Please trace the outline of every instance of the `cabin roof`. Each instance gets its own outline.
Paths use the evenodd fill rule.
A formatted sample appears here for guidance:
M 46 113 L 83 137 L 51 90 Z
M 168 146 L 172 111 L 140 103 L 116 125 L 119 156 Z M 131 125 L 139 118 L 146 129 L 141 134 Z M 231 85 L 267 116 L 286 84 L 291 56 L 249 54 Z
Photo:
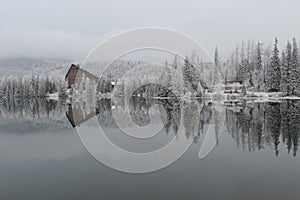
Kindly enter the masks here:
M 69 74 L 72 69 L 79 70 L 80 67 L 78 66 L 80 65 L 72 64 L 65 76 L 65 78 L 66 80 Z
M 79 71 L 79 70 L 84 73 L 95 79 L 98 79 L 98 77 L 85 70 L 80 68 L 79 65 L 73 64 L 72 64 L 65 76 L 65 80 L 67 79 L 71 71 L 71 70 L 75 70 Z

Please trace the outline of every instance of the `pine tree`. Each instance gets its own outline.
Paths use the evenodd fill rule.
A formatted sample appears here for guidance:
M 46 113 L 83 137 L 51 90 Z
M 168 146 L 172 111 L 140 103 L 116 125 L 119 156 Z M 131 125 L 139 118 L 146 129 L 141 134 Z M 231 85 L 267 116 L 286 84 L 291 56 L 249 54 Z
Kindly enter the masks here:
M 286 49 L 286 53 L 283 53 L 282 57 L 281 68 L 281 91 L 285 93 L 288 96 L 292 95 L 291 94 L 291 83 L 290 79 L 292 64 L 292 47 L 289 41 L 288 41 Z
M 260 45 L 261 45 L 258 41 L 257 48 L 254 64 L 254 74 L 253 78 L 256 88 L 257 86 L 257 91 L 259 92 L 263 84 L 263 79 L 262 68 L 263 70 L 262 61 L 261 49 Z
M 188 58 L 187 56 L 185 60 L 184 63 L 185 61 L 183 68 L 183 74 L 184 82 L 187 87 L 189 87 L 189 86 L 193 81 L 192 73 L 191 69 L 192 69 Z
M 299 70 L 298 53 L 298 48 L 297 43 L 295 37 L 293 40 L 292 61 L 292 62 L 290 78 L 292 94 L 295 95 L 295 90 L 298 86 L 299 78 Z
M 270 65 L 271 51 L 272 53 L 271 47 L 269 46 L 266 48 L 265 49 L 263 55 L 263 82 L 265 86 L 266 84 L 266 77 L 267 71 Z
M 287 65 L 287 58 L 285 53 L 283 50 L 281 58 L 281 85 L 280 83 L 281 87 L 280 88 L 281 92 L 282 92 L 286 94 L 287 93 L 287 89 L 286 74 L 286 69 L 285 69 Z
M 276 37 L 274 47 L 271 59 L 271 62 L 267 72 L 267 87 L 268 91 L 273 92 L 279 92 L 280 90 L 281 73 L 280 70 L 280 60 L 279 56 L 278 41 Z
M 239 59 L 239 47 L 238 45 L 236 46 L 235 55 L 233 57 L 233 62 L 236 74 L 236 79 L 239 80 L 240 80 L 239 77 L 240 79 L 239 70 L 240 72 Z
M 32 76 L 29 83 L 30 84 L 29 87 L 29 92 L 28 96 L 31 97 L 35 97 L 35 79 L 33 75 Z
M 199 82 L 202 80 L 198 77 L 200 76 L 198 69 L 195 66 L 195 65 L 191 63 L 188 57 L 186 57 L 184 61 L 184 65 L 182 69 L 183 78 L 184 80 L 184 84 L 186 88 L 185 89 L 189 90 L 194 94 L 198 94 L 198 89 L 201 89 L 197 86 L 199 86 Z
M 172 66 L 173 66 L 176 71 L 178 67 L 178 60 L 177 55 L 175 55 Z
M 218 52 L 218 48 L 216 47 L 214 55 L 214 63 L 217 67 L 220 63 L 219 54 Z
M 40 95 L 40 91 L 39 82 L 40 80 L 38 75 L 36 78 L 36 79 L 34 87 L 35 93 L 35 97 L 39 97 Z
M 213 85 L 220 83 L 221 79 L 221 66 L 218 50 L 218 49 L 216 46 L 214 57 L 214 66 L 213 81 Z
M 250 51 L 250 55 L 248 52 L 247 61 L 248 59 L 248 64 L 246 70 L 247 75 L 247 79 L 249 79 L 250 86 L 254 86 L 253 79 L 254 72 L 255 68 L 256 55 L 255 51 L 256 53 L 255 47 L 255 43 L 252 39 L 251 43 L 249 40 L 248 45 L 248 51 Z M 250 48 L 249 46 L 250 44 Z
M 244 48 L 244 41 L 242 44 L 241 50 L 241 54 L 240 58 L 241 62 L 240 64 L 238 58 L 236 62 L 238 63 L 237 72 L 237 79 L 238 81 L 242 81 L 244 82 L 247 76 L 247 73 L 248 63 L 249 65 L 248 61 L 248 57 L 249 56 L 245 57 Z M 235 55 L 238 56 L 238 54 Z M 238 47 L 237 50 L 238 52 Z

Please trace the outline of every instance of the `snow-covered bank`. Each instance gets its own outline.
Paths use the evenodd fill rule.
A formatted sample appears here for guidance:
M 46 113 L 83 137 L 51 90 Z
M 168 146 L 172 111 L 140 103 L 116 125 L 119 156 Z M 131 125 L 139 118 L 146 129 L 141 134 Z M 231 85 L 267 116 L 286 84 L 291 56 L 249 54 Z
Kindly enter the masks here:
M 246 96 L 242 97 L 245 99 L 255 99 L 278 100 L 300 100 L 300 97 L 298 96 L 285 96 L 280 92 L 269 92 L 271 93 L 265 92 L 247 92 Z
M 46 99 L 53 100 L 54 100 L 58 101 L 59 99 L 59 94 L 57 93 L 48 93 L 44 96 L 46 96 Z

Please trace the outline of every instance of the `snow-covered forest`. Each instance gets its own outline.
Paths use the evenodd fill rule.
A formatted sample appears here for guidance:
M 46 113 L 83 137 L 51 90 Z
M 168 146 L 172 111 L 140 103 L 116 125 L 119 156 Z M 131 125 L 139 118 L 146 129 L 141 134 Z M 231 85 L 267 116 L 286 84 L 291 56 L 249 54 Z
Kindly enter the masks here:
M 45 77 L 37 75 L 33 75 L 29 77 L 22 77 L 18 78 L 12 77 L 3 78 L 0 83 L 1 85 L 0 92 L 0 96 L 6 98 L 38 98 L 45 97 L 49 94 L 57 93 L 59 97 L 60 96 L 62 96 L 66 93 L 64 93 L 65 89 L 65 84 L 63 80 L 55 80 L 54 78 L 50 78 L 47 76 Z
M 240 46 L 237 45 L 236 49 L 226 64 L 225 81 L 232 80 L 242 81 L 247 88 L 248 91 L 257 92 L 281 92 L 283 96 L 300 95 L 300 70 L 298 49 L 299 47 L 295 38 L 291 41 L 293 42 L 288 41 L 285 48 L 279 49 L 278 39 L 276 38 L 273 45 L 268 45 L 260 42 L 256 42 L 249 40 L 246 45 L 244 41 Z
M 266 44 L 250 40 L 237 45 L 235 50 L 229 58 L 223 62 L 219 55 L 218 49 L 215 50 L 213 63 L 203 63 L 198 55 L 193 54 L 184 59 L 174 56 L 173 60 L 164 62 L 164 67 L 151 65 L 153 66 L 142 67 L 148 63 L 140 61 L 117 60 L 102 74 L 97 86 L 92 86 L 99 93 L 109 93 L 112 89 L 111 82 L 116 82 L 115 92 L 120 95 L 124 95 L 124 92 L 133 94 L 132 93 L 141 86 L 149 84 L 149 80 L 155 83 L 159 83 L 170 90 L 177 96 L 181 96 L 188 92 L 195 96 L 205 96 L 205 93 L 215 92 L 217 84 L 220 86 L 220 92 L 228 90 L 230 84 L 235 83 L 240 83 L 239 90 L 235 90 L 240 96 L 252 94 L 273 93 L 280 97 L 291 96 L 300 96 L 300 57 L 298 53 L 299 47 L 295 38 L 287 42 L 286 46 L 280 49 L 277 37 L 273 44 Z M 15 98 L 42 98 L 53 95 L 61 97 L 66 96 L 67 82 L 66 84 L 65 76 L 72 62 L 57 60 L 47 60 L 27 58 L 19 58 L 17 59 L 10 59 L 0 60 L 0 97 L 8 99 Z M 170 93 L 165 94 L 153 84 L 139 91 L 147 92 L 147 96 L 156 96 L 167 95 Z M 88 67 L 86 70 L 99 78 L 99 66 L 94 67 Z M 86 87 L 78 84 L 76 89 L 82 89 Z
M 47 94 L 56 93 L 60 96 L 63 96 L 66 88 L 64 77 L 71 63 L 67 61 L 55 60 L 50 60 L 27 58 L 15 58 L 13 59 L 8 59 L 0 60 L 0 97 L 8 99 L 15 98 L 39 98 L 46 97 Z

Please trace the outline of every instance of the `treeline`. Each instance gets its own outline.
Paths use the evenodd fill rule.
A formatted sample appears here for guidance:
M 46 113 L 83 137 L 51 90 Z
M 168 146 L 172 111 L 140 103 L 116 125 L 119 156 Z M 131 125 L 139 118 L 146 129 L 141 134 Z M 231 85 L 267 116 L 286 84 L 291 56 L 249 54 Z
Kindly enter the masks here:
M 53 78 L 49 78 L 48 76 L 44 77 L 42 77 L 38 75 L 33 75 L 30 77 L 5 77 L 1 79 L 0 80 L 0 97 L 8 99 L 13 98 L 38 98 L 47 96 L 49 94 L 58 93 L 59 96 L 64 96 L 65 94 L 65 90 L 66 86 L 65 82 L 61 80 L 57 80 Z
M 298 54 L 298 45 L 296 39 L 287 42 L 286 47 L 280 51 L 277 38 L 272 46 L 267 46 L 260 42 L 248 41 L 247 45 L 243 42 L 241 46 L 237 46 L 235 51 L 226 63 L 222 63 L 219 57 L 218 50 L 216 49 L 213 62 L 209 63 L 203 63 L 198 55 L 191 55 L 183 59 L 175 56 L 174 60 L 169 63 L 166 62 L 165 67 L 157 66 L 148 66 L 141 62 L 118 61 L 111 65 L 107 72 L 97 84 L 79 84 L 75 90 L 80 90 L 95 89 L 97 93 L 110 93 L 115 87 L 118 94 L 124 94 L 124 91 L 131 93 L 151 81 L 162 85 L 166 87 L 178 96 L 189 93 L 194 96 L 201 96 L 207 91 L 215 92 L 212 90 L 216 85 L 234 81 L 242 82 L 248 92 L 280 92 L 285 96 L 300 95 L 300 58 Z M 44 97 L 48 94 L 58 93 L 59 97 L 66 95 L 66 84 L 63 78 L 64 71 L 61 63 L 58 68 L 54 67 L 49 64 L 48 71 L 42 74 L 47 74 L 50 76 L 41 75 L 13 76 L 0 78 L 0 98 L 37 98 Z M 159 96 L 167 96 L 166 90 L 160 90 L 161 87 L 151 87 L 146 93 Z M 90 67 L 89 72 L 97 75 L 97 68 Z M 37 74 L 37 70 L 31 69 Z M 81 91 L 77 94 L 84 94 Z M 111 82 L 116 84 L 114 87 Z M 49 72 L 53 72 L 51 76 Z
M 282 92 L 285 96 L 300 95 L 300 70 L 298 50 L 298 45 L 295 37 L 292 42 L 288 41 L 285 49 L 281 50 L 279 48 L 277 37 L 272 47 L 262 45 L 264 43 L 249 41 L 247 45 L 243 42 L 241 46 L 237 46 L 235 51 L 232 55 L 227 63 L 225 82 L 229 79 L 235 79 L 236 81 L 240 81 L 250 89 L 257 92 Z M 232 70 L 235 77 L 228 77 Z

